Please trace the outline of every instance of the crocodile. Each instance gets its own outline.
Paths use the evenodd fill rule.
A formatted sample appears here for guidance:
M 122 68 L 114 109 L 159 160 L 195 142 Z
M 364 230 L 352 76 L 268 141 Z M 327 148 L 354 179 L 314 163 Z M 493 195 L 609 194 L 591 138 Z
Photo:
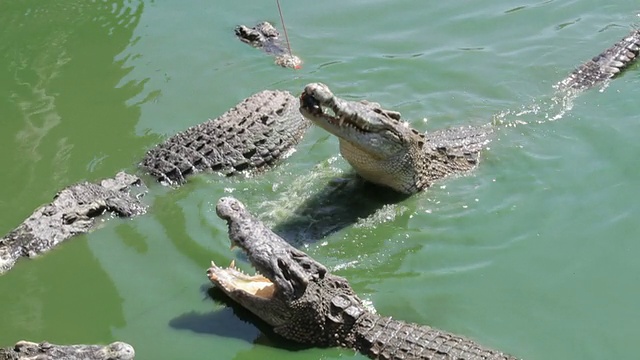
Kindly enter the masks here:
M 50 250 L 55 246 L 77 234 L 86 233 L 95 228 L 98 223 L 96 219 L 105 213 L 109 212 L 121 217 L 131 217 L 145 213 L 146 207 L 137 196 L 143 186 L 142 182 L 139 177 L 120 171 L 115 177 L 102 180 L 98 183 L 84 182 L 67 187 L 56 194 L 52 202 L 38 208 L 24 221 L 16 228 L 0 239 L 0 275 L 13 267 L 19 258 L 23 257 L 32 258 Z
M 281 66 L 296 69 L 300 69 L 302 65 L 302 61 L 299 57 L 292 54 L 289 48 L 284 46 L 279 33 L 271 23 L 267 22 L 261 22 L 251 28 L 244 25 L 237 26 L 234 31 L 237 37 L 242 41 L 254 47 L 263 49 L 267 54 L 271 54 L 275 56 L 275 63 Z
M 250 96 L 217 118 L 192 127 L 169 138 L 147 152 L 139 165 L 142 170 L 162 183 L 174 185 L 183 184 L 189 176 L 199 172 L 212 171 L 228 176 L 246 172 L 261 172 L 269 168 L 292 152 L 300 141 L 310 124 L 297 110 L 297 99 L 290 92 L 265 90 Z M 38 208 L 16 228 L 0 239 L 0 275 L 13 268 L 20 257 L 32 258 L 49 250 L 72 236 L 89 232 L 99 224 L 96 219 L 108 211 L 120 217 L 132 217 L 145 213 L 147 206 L 140 200 L 147 188 L 140 177 L 120 171 L 114 178 L 109 178 L 96 183 L 84 182 L 67 187 L 57 193 L 53 201 Z
M 35 359 L 42 360 L 53 360 L 57 359 L 74 360 L 133 360 L 135 356 L 134 348 L 129 344 L 122 342 L 115 342 L 105 346 L 97 345 L 57 345 L 46 342 L 37 343 L 26 341 L 20 341 L 13 346 L 4 348 L 0 348 L 0 360 L 31 360 Z
M 192 127 L 169 138 L 148 151 L 140 163 L 142 169 L 160 181 L 172 184 L 181 184 L 185 182 L 188 175 L 204 171 L 213 171 L 229 176 L 246 171 L 258 172 L 266 169 L 291 153 L 303 137 L 310 124 L 297 110 L 297 100 L 289 91 L 265 90 L 250 96 L 217 118 Z
M 223 197 L 216 204 L 216 214 L 227 223 L 231 246 L 240 248 L 258 274 L 251 276 L 238 269 L 233 260 L 229 267 L 219 267 L 213 261 L 207 271 L 208 279 L 232 300 L 258 317 L 271 326 L 276 334 L 293 341 L 311 346 L 351 348 L 374 359 L 457 359 L 516 360 L 513 356 L 484 347 L 472 340 L 427 326 L 404 322 L 374 313 L 360 300 L 346 279 L 331 273 L 326 267 L 302 251 L 292 246 L 273 232 L 249 212 L 241 202 L 231 197 Z
M 412 194 L 428 188 L 436 181 L 445 177 L 470 171 L 478 165 L 480 152 L 491 140 L 492 126 L 488 124 L 480 126 L 466 126 L 421 133 L 401 118 L 401 113 L 385 109 L 375 102 L 344 100 L 334 95 L 327 85 L 320 83 L 311 83 L 305 87 L 300 97 L 300 112 L 307 118 L 339 139 L 340 153 L 362 178 L 377 184 L 389 187 L 401 193 Z M 589 61 L 581 65 L 555 87 L 562 90 L 582 91 L 613 78 L 632 63 L 640 50 L 640 30 L 634 30 L 629 35 Z
M 351 101 L 342 99 L 334 95 L 326 84 L 312 83 L 306 86 L 300 97 L 300 113 L 311 121 L 339 138 L 340 153 L 361 177 L 371 182 L 389 187 L 401 193 L 412 194 L 429 187 L 436 181 L 453 174 L 469 171 L 476 167 L 479 161 L 479 153 L 490 140 L 492 129 L 489 125 L 483 126 L 465 126 L 440 130 L 429 133 L 421 133 L 402 119 L 399 112 L 384 109 L 378 103 L 366 101 Z

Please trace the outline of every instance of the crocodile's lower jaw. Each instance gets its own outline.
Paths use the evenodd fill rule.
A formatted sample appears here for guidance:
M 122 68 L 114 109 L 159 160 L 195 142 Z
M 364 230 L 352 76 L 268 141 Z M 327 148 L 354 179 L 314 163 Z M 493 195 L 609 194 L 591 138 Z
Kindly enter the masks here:
M 219 267 L 212 262 L 212 266 L 207 271 L 207 275 L 209 279 L 226 293 L 231 296 L 234 292 L 240 292 L 246 295 L 257 297 L 268 300 L 272 298 L 275 290 L 275 285 L 268 279 L 261 275 L 255 275 L 251 276 L 244 273 L 235 267 L 233 261 L 228 268 L 223 268 Z

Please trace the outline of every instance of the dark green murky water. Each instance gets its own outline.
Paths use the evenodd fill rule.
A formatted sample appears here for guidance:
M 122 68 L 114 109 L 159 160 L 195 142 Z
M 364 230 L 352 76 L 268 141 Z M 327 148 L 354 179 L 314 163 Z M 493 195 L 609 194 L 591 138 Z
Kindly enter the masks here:
M 268 56 L 235 40 L 232 28 L 266 19 L 279 24 L 275 2 L 179 1 L 58 1 L 0 2 L 0 170 L 0 233 L 8 232 L 64 186 L 83 180 L 95 180 L 125 169 L 132 170 L 146 150 L 169 135 L 222 113 L 245 97 L 268 87 L 299 92 L 307 82 L 324 81 L 339 95 L 353 99 L 367 98 L 399 111 L 421 130 L 464 124 L 502 123 L 478 170 L 468 176 L 452 179 L 321 239 L 299 239 L 307 252 L 349 280 L 361 297 L 372 302 L 380 313 L 448 330 L 527 359 L 628 359 L 637 358 L 640 236 L 639 105 L 636 97 L 640 79 L 637 65 L 602 91 L 592 90 L 565 104 L 555 103 L 552 86 L 580 63 L 622 38 L 637 21 L 638 2 L 625 0 L 605 4 L 595 1 L 364 1 L 282 2 L 294 52 L 305 60 L 304 68 L 296 72 L 276 67 Z M 215 201 L 227 193 L 238 197 L 270 224 L 281 224 L 302 201 L 312 197 L 332 179 L 348 173 L 348 166 L 337 154 L 337 139 L 313 127 L 296 153 L 274 171 L 259 177 L 233 180 L 203 175 L 176 191 L 152 185 L 148 199 L 153 204 L 148 214 L 137 219 L 108 221 L 102 229 L 70 241 L 39 260 L 23 261 L 0 280 L 0 347 L 24 339 L 62 343 L 105 343 L 120 339 L 135 345 L 139 359 L 311 359 L 364 358 L 348 350 L 330 349 L 295 350 L 262 333 L 241 314 L 207 298 L 204 271 L 211 259 L 224 264 L 237 256 L 228 250 L 225 225 L 214 214 Z

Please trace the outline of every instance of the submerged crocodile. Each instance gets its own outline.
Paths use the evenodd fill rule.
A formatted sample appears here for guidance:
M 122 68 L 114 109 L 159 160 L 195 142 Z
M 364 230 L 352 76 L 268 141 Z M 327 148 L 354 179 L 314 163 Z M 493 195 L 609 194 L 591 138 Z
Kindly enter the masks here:
M 476 127 L 468 126 L 435 131 L 423 134 L 413 128 L 401 118 L 400 113 L 382 108 L 379 103 L 364 101 L 348 101 L 335 96 L 325 84 L 313 83 L 306 86 L 300 97 L 300 112 L 314 123 L 339 138 L 340 153 L 361 177 L 374 183 L 386 186 L 402 193 L 412 194 L 429 187 L 436 181 L 445 177 L 471 170 L 478 164 L 480 151 L 489 142 L 492 129 L 490 125 Z M 585 90 L 614 77 L 633 62 L 640 50 L 640 30 L 635 30 L 626 37 L 591 60 L 582 65 L 556 86 L 560 89 L 576 91 Z
M 265 90 L 249 97 L 219 117 L 188 129 L 171 137 L 147 152 L 140 165 L 141 169 L 162 182 L 170 184 L 183 184 L 188 176 L 205 171 L 217 172 L 229 176 L 248 171 L 259 172 L 267 169 L 292 152 L 311 123 L 303 118 L 297 109 L 297 99 L 288 92 Z M 41 206 L 16 228 L 0 239 L 0 275 L 11 269 L 20 257 L 31 258 L 50 250 L 55 246 L 75 235 L 89 232 L 99 223 L 95 220 L 108 211 L 120 217 L 132 217 L 145 213 L 146 205 L 138 198 L 143 195 L 145 186 L 139 177 L 121 171 L 115 177 L 96 183 L 85 182 L 70 186 L 58 192 L 51 203 Z
M 218 267 L 213 261 L 207 272 L 208 278 L 231 299 L 269 324 L 276 333 L 287 339 L 309 345 L 323 347 L 337 346 L 354 349 L 374 359 L 389 359 L 516 360 L 513 356 L 484 347 L 469 339 L 423 325 L 408 323 L 373 313 L 362 302 L 345 279 L 329 272 L 327 268 L 300 250 L 291 246 L 248 212 L 243 204 L 234 198 L 228 197 L 219 200 L 216 209 L 218 216 L 227 222 L 231 245 L 241 248 L 251 264 L 260 275 L 250 276 L 237 269 L 233 263 L 227 268 Z
M 0 360 L 54 360 L 58 359 L 71 360 L 133 360 L 135 357 L 135 352 L 132 346 L 126 343 L 120 342 L 115 342 L 105 346 L 95 345 L 56 345 L 46 342 L 36 343 L 25 341 L 20 341 L 13 346 L 5 348 L 0 348 Z
M 295 69 L 301 68 L 302 60 L 298 57 L 290 53 L 290 49 L 286 48 L 281 39 L 279 33 L 271 23 L 267 22 L 261 22 L 251 28 L 244 25 L 240 25 L 235 28 L 235 35 L 242 41 L 249 44 L 254 47 L 263 49 L 266 53 L 274 55 L 276 58 L 275 63 L 283 67 L 287 67 Z

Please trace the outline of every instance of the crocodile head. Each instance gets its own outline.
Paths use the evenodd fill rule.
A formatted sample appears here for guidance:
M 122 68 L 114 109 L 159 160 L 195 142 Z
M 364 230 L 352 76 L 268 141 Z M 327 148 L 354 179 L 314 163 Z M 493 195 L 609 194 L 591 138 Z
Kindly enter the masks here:
M 220 267 L 213 263 L 207 272 L 210 281 L 220 289 L 234 301 L 260 318 L 273 327 L 275 332 L 286 338 L 300 343 L 318 346 L 338 345 L 333 335 L 354 323 L 357 318 L 366 311 L 361 302 L 351 288 L 346 279 L 330 274 L 324 266 L 301 251 L 293 247 L 265 226 L 245 209 L 244 205 L 234 198 L 228 197 L 219 200 L 216 209 L 218 216 L 227 221 L 232 248 L 240 247 L 258 274 L 248 275 L 237 269 L 233 263 L 227 268 Z
M 244 25 L 240 25 L 235 28 L 235 33 L 238 38 L 242 41 L 250 44 L 256 47 L 262 47 L 266 43 L 273 40 L 278 38 L 279 34 L 273 25 L 267 22 L 262 22 L 251 28 Z
M 359 175 L 370 182 L 389 187 L 402 193 L 411 194 L 431 186 L 435 181 L 451 175 L 469 171 L 477 165 L 479 153 L 489 141 L 492 130 L 489 126 L 464 126 L 438 130 L 424 134 L 419 132 L 401 119 L 400 113 L 384 109 L 377 103 L 365 101 L 350 101 L 338 98 L 324 84 L 313 83 L 306 86 L 300 97 L 300 111 L 302 115 L 339 138 L 341 155 L 346 159 Z
M 402 193 L 414 193 L 426 186 L 419 172 L 425 165 L 425 157 L 422 149 L 425 143 L 424 135 L 414 129 L 401 119 L 400 113 L 382 108 L 378 103 L 365 101 L 350 101 L 341 99 L 335 96 L 325 84 L 313 83 L 306 86 L 300 98 L 300 112 L 313 122 L 339 138 L 341 154 L 362 177 L 372 182 L 390 187 Z
M 290 53 L 290 51 L 286 51 L 279 37 L 279 33 L 271 23 L 265 21 L 258 24 L 251 28 L 244 25 L 240 25 L 235 28 L 235 34 L 241 41 L 247 43 L 256 48 L 262 48 L 265 52 L 270 53 L 276 56 L 275 63 L 283 67 L 287 67 L 295 69 L 300 69 L 302 65 L 302 60 L 297 56 Z

